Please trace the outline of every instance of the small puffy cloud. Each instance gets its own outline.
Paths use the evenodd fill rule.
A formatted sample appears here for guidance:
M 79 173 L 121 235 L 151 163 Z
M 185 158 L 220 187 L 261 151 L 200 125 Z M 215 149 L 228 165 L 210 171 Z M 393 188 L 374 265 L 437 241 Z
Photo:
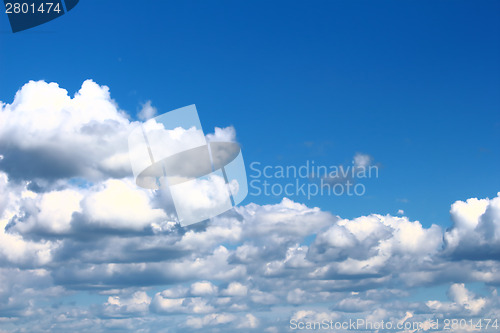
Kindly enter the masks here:
M 358 153 L 354 156 L 353 161 L 353 163 L 356 168 L 365 168 L 371 165 L 373 159 L 370 155 L 359 153 Z
M 451 284 L 449 291 L 449 298 L 454 302 L 462 306 L 467 310 L 471 312 L 471 314 L 477 314 L 483 309 L 486 304 L 486 300 L 484 298 L 480 298 L 476 297 L 473 293 L 466 289 L 464 284 L 462 283 L 460 284 Z
M 327 311 L 305 310 L 298 310 L 292 314 L 290 320 L 294 320 L 296 322 L 321 322 L 324 320 L 328 321 L 332 320 L 336 320 L 342 317 L 338 313 L 334 312 Z
M 206 135 L 207 141 L 212 142 L 236 142 L 236 132 L 233 126 L 228 126 L 230 127 L 223 128 L 215 127 L 214 132 L 215 133 L 210 133 Z
M 153 311 L 160 313 L 180 313 L 184 311 L 183 305 L 185 298 L 165 298 L 160 294 L 156 294 L 151 304 Z
M 259 325 L 259 319 L 253 315 L 249 313 L 248 312 L 245 316 L 244 320 L 240 321 L 242 322 L 237 325 L 237 328 L 241 329 L 242 328 L 254 329 L 258 327 Z
M 149 306 L 151 302 L 151 297 L 148 296 L 146 292 L 142 291 L 137 291 L 128 297 L 116 296 L 110 296 L 107 301 L 104 305 L 104 313 L 109 316 L 119 316 L 135 314 L 143 314 L 149 310 Z
M 202 296 L 213 295 L 217 293 L 218 292 L 218 288 L 210 282 L 208 281 L 200 281 L 202 282 L 197 282 L 192 284 L 191 287 L 191 294 L 195 296 Z
M 157 115 L 157 111 L 156 107 L 153 106 L 151 101 L 149 100 L 141 106 L 141 109 L 137 116 L 138 116 L 139 119 L 144 121 L 152 118 Z
M 488 301 L 484 298 L 478 297 L 467 289 L 463 283 L 456 283 L 451 285 L 448 291 L 448 297 L 451 302 L 443 302 L 432 300 L 426 302 L 427 307 L 433 311 L 448 314 L 462 314 L 465 312 L 471 315 L 478 315 L 485 307 Z
M 340 184 L 355 183 L 359 178 L 363 178 L 378 177 L 378 166 L 373 166 L 373 157 L 368 154 L 356 153 L 352 161 L 352 165 L 340 165 L 333 170 L 324 175 L 313 175 L 316 176 L 322 177 L 323 182 L 330 185 Z
M 226 289 L 222 291 L 223 296 L 224 295 L 231 296 L 238 296 L 242 297 L 246 296 L 248 292 L 248 287 L 238 282 L 231 282 Z

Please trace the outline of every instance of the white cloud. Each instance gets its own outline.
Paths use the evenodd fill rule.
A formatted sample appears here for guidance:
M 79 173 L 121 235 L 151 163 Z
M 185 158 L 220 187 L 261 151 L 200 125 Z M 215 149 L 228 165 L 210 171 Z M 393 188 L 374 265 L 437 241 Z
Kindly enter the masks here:
M 229 127 L 223 128 L 215 127 L 214 132 L 215 133 L 210 133 L 206 135 L 207 141 L 212 142 L 236 142 L 236 132 L 234 128 L 235 127 L 230 126 Z
M 349 276 L 362 275 L 376 275 L 395 274 L 389 267 L 399 267 L 400 272 L 410 262 L 421 262 L 438 252 L 442 245 L 442 232 L 440 227 L 434 225 L 426 229 L 418 221 L 412 222 L 405 217 L 385 216 L 375 214 L 368 216 L 361 217 L 351 220 L 342 220 L 317 236 L 311 247 L 307 257 L 310 261 L 313 257 L 320 262 L 326 262 L 325 266 L 318 267 L 311 275 L 317 277 L 329 277 L 345 275 Z
M 191 294 L 197 296 L 215 295 L 218 291 L 218 288 L 210 282 L 208 281 L 203 281 L 199 282 L 196 282 L 191 285 Z
M 3 210 L 4 211 L 9 201 L 8 182 L 9 184 L 8 175 L 5 173 L 0 171 L 0 218 L 3 214 Z
M 0 149 L 3 155 L 2 166 L 11 176 L 18 178 L 43 178 L 52 179 L 76 177 L 84 177 L 94 180 L 101 179 L 111 176 L 124 176 L 130 172 L 130 164 L 127 157 L 127 136 L 131 126 L 126 114 L 119 110 L 115 102 L 111 99 L 108 87 L 99 85 L 88 79 L 72 99 L 67 92 L 55 83 L 47 83 L 43 81 L 30 81 L 18 91 L 12 104 L 3 104 L 0 109 Z M 38 163 L 29 163 L 34 160 Z
M 149 311 L 170 317 L 191 316 L 186 322 L 179 319 L 179 325 L 195 329 L 208 326 L 247 329 L 261 327 L 272 327 L 272 323 L 258 316 L 257 308 L 271 309 L 295 304 L 302 308 L 306 304 L 336 304 L 333 309 L 342 313 L 353 311 L 359 313 L 368 311 L 376 304 L 404 296 L 405 273 L 413 276 L 428 274 L 427 284 L 442 280 L 445 272 L 455 279 L 461 276 L 452 272 L 463 271 L 470 276 L 496 272 L 498 264 L 483 262 L 483 269 L 472 263 L 466 268 L 439 261 L 442 231 L 436 226 L 425 228 L 417 221 L 410 221 L 405 217 L 384 216 L 375 214 L 350 220 L 340 219 L 319 210 L 286 200 L 276 205 L 259 206 L 254 204 L 238 208 L 238 214 L 234 212 L 220 216 L 200 230 L 193 230 L 180 234 L 173 233 L 153 235 L 148 238 L 113 239 L 105 238 L 100 242 L 85 243 L 86 247 L 101 246 L 96 252 L 72 252 L 70 259 L 78 265 L 67 266 L 59 253 L 54 257 L 60 267 L 49 269 L 56 285 L 71 287 L 71 283 L 80 288 L 89 288 L 97 284 L 117 288 L 124 283 L 130 287 L 148 284 L 174 283 L 172 287 L 151 296 L 141 290 L 109 297 L 100 310 L 108 317 L 118 319 L 149 316 Z M 491 301 L 471 294 L 459 285 L 453 285 L 449 293 L 451 302 L 428 301 L 416 306 L 431 313 L 484 313 Z M 111 263 L 107 253 L 127 251 L 129 257 L 135 250 L 159 251 L 167 244 L 180 249 L 197 249 L 183 257 L 164 257 L 158 261 L 144 262 L 147 257 L 136 263 Z M 403 317 L 396 311 L 400 305 L 387 305 L 384 313 L 371 313 L 377 317 Z M 311 319 L 342 318 L 339 313 L 320 311 L 312 311 Z M 84 199 L 107 189 L 104 183 L 84 190 Z M 300 244 L 300 239 L 316 231 L 316 239 L 308 246 Z M 104 261 L 100 264 L 83 264 L 79 261 L 99 257 Z M 233 250 L 217 245 L 225 242 L 239 244 Z M 26 195 L 28 200 L 37 200 L 48 193 Z M 125 324 L 136 328 L 139 323 L 113 321 L 113 325 Z M 397 289 L 383 296 L 389 284 Z M 357 290 L 361 290 L 352 295 L 347 295 L 341 290 Z M 316 279 L 308 279 L 311 273 L 319 270 Z M 266 273 L 268 269 L 279 275 L 278 279 Z M 215 281 L 221 282 L 223 287 L 217 288 Z M 82 205 L 81 215 L 86 212 L 86 206 Z M 261 226 L 266 229 L 265 233 L 258 232 Z M 187 281 L 192 281 L 187 287 L 182 285 Z M 228 313 L 229 317 L 217 316 Z
M 482 199 L 472 198 L 465 201 L 457 201 L 452 206 L 450 212 L 453 223 L 453 227 L 445 233 L 444 237 L 446 244 L 446 253 L 459 257 L 467 258 L 498 259 L 500 255 L 500 192 L 497 197 L 490 199 Z
M 26 185 L 18 185 L 10 183 L 6 174 L 0 172 L 0 194 L 2 195 L 0 201 L 0 264 L 15 265 L 22 267 L 37 267 L 49 263 L 52 259 L 53 253 L 53 249 L 57 248 L 59 242 L 47 241 L 34 241 L 26 240 L 19 234 L 8 233 L 5 229 L 13 218 L 20 212 L 19 208 L 21 201 L 29 201 L 34 193 L 26 190 Z M 55 219 L 56 224 L 61 216 L 56 214 Z M 64 212 L 62 208 L 59 212 Z
M 357 153 L 354 157 L 353 159 L 353 163 L 356 168 L 365 168 L 371 165 L 371 163 L 373 159 L 370 155 L 359 153 Z
M 221 172 L 219 176 L 214 174 L 208 177 L 195 179 L 176 185 L 170 187 L 170 191 L 174 200 L 177 213 L 182 224 L 187 225 L 194 222 L 202 221 L 212 216 L 216 216 L 232 208 L 230 197 L 229 187 L 232 192 L 239 187 L 235 179 L 227 186 Z
M 160 295 L 162 294 L 156 294 L 153 300 L 152 305 L 153 309 L 157 312 L 170 313 L 179 313 L 184 311 L 183 305 L 185 298 L 165 298 Z
M 68 232 L 71 228 L 71 224 L 73 213 L 81 211 L 80 202 L 84 196 L 79 191 L 72 189 L 66 189 L 59 191 L 55 191 L 39 194 L 34 194 L 32 198 L 28 198 L 23 201 L 21 209 L 26 216 L 21 222 L 15 225 L 14 230 L 22 234 L 35 230 L 44 233 L 60 234 Z
M 11 222 L 10 231 L 22 234 L 36 234 L 41 236 L 52 235 L 66 235 L 73 234 L 82 229 L 106 229 L 140 231 L 154 223 L 158 224 L 167 219 L 166 213 L 161 209 L 151 207 L 153 199 L 152 194 L 139 188 L 128 179 L 111 179 L 95 185 L 89 189 L 72 187 L 62 190 L 58 190 L 42 193 L 31 193 L 30 197 L 22 199 L 17 215 Z
M 472 315 L 478 315 L 485 307 L 487 303 L 485 298 L 478 297 L 467 289 L 463 283 L 456 283 L 451 285 L 448 291 L 448 297 L 451 302 L 443 302 L 432 300 L 426 302 L 427 307 L 434 311 L 449 314 L 461 314 L 466 313 Z
M 185 287 L 179 286 L 178 286 L 174 288 L 167 289 L 161 292 L 160 295 L 165 298 L 181 298 L 186 297 L 189 291 L 189 289 Z
M 236 207 L 236 209 L 244 218 L 246 230 L 249 236 L 255 237 L 260 236 L 264 238 L 272 236 L 276 236 L 275 241 L 282 242 L 289 237 L 298 237 L 305 236 L 326 226 L 333 224 L 337 219 L 329 213 L 321 211 L 319 208 L 310 208 L 303 204 L 297 203 L 287 198 L 284 198 L 279 204 L 273 205 L 265 205 L 261 206 L 254 204 L 250 204 L 244 207 Z
M 241 321 L 241 323 L 237 325 L 237 328 L 245 328 L 254 329 L 258 327 L 259 325 L 259 319 L 253 315 L 249 313 L 248 312 L 245 316 L 245 319 Z
M 118 180 L 112 179 L 103 183 L 101 188 L 96 187 L 97 191 L 93 191 L 82 200 L 83 213 L 90 223 L 108 227 L 122 229 L 141 230 L 152 223 L 166 219 L 166 215 L 164 211 L 160 209 L 155 209 L 151 207 L 151 196 L 148 192 L 138 189 L 136 185 L 127 180 Z
M 208 300 L 200 297 L 172 298 L 167 298 L 163 297 L 161 293 L 157 293 L 153 299 L 152 304 L 152 308 L 156 313 L 163 314 L 183 313 L 186 314 L 200 314 L 211 313 L 215 311 L 215 307 L 208 303 Z
M 147 102 L 143 104 L 140 111 L 137 116 L 138 116 L 139 119 L 144 121 L 152 118 L 157 115 L 157 111 L 156 107 L 153 106 L 151 101 L 149 99 Z
M 238 296 L 242 297 L 246 296 L 248 292 L 248 287 L 238 282 L 231 282 L 226 289 L 221 292 L 225 295 L 230 296 Z
M 321 322 L 326 319 L 327 321 L 340 319 L 342 317 L 338 313 L 334 312 L 330 312 L 322 311 L 321 312 L 314 310 L 298 310 L 292 314 L 290 319 L 299 322 L 299 321 L 306 322 Z
M 467 310 L 471 312 L 472 315 L 478 314 L 484 307 L 487 301 L 483 298 L 476 298 L 474 294 L 465 288 L 465 286 L 462 282 L 461 284 L 451 284 L 449 291 L 449 296 L 451 300 L 458 304 L 462 306 Z

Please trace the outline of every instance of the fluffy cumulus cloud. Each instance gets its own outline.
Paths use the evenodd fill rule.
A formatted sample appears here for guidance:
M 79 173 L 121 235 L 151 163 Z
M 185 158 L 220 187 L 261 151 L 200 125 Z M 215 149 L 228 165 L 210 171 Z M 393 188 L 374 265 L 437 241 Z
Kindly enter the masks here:
M 29 82 L 19 90 L 12 103 L 0 105 L 0 210 L 0 332 L 187 332 L 204 330 L 210 332 L 284 332 L 309 325 L 332 325 L 360 317 L 375 324 L 383 321 L 401 325 L 400 332 L 412 332 L 419 322 L 423 330 L 437 331 L 432 326 L 437 319 L 461 317 L 467 319 L 466 327 L 454 328 L 458 332 L 472 330 L 470 323 L 481 318 L 500 318 L 500 305 L 497 290 L 500 280 L 500 197 L 456 201 L 451 207 L 452 225 L 446 230 L 437 225 L 425 226 L 399 212 L 397 216 L 373 214 L 349 219 L 285 198 L 279 203 L 267 205 L 249 204 L 235 208 L 211 220 L 188 227 L 181 227 L 157 191 L 140 189 L 134 182 L 127 155 L 127 135 L 135 125 L 111 98 L 108 88 L 87 80 L 73 97 L 55 83 Z M 236 133 L 231 126 L 207 136 L 208 141 L 235 141 Z M 371 165 L 371 156 L 358 154 L 355 158 L 356 168 Z M 151 102 L 144 105 L 140 116 L 145 119 L 155 115 Z M 417 295 L 421 290 L 430 287 L 436 292 L 432 295 Z M 343 327 L 334 327 L 331 331 L 348 331 Z
M 119 232 L 138 231 L 167 220 L 167 214 L 161 209 L 152 207 L 151 193 L 137 189 L 132 181 L 125 179 L 110 179 L 86 189 L 72 187 L 48 192 L 38 193 L 26 190 L 25 197 L 21 199 L 16 215 L 11 218 L 7 228 L 12 234 L 21 234 L 26 236 L 37 237 L 78 236 L 91 231 L 95 232 L 105 230 Z
M 72 97 L 55 83 L 38 82 L 30 81 L 19 90 L 11 104 L 3 104 L 0 111 L 0 149 L 4 157 L 1 162 L 2 169 L 8 172 L 11 177 L 25 179 L 52 179 L 78 177 L 84 177 L 90 179 L 99 179 L 124 176 L 130 174 L 130 168 L 127 151 L 127 136 L 132 124 L 125 113 L 120 110 L 115 102 L 111 99 L 108 87 L 101 86 L 88 79 L 82 85 L 81 89 Z
M 500 192 L 498 196 L 492 199 L 482 199 L 472 198 L 465 201 L 458 201 L 453 204 L 450 211 L 453 223 L 453 227 L 445 233 L 445 238 L 448 252 L 455 257 L 485 260 L 489 259 L 494 260 L 500 260 Z

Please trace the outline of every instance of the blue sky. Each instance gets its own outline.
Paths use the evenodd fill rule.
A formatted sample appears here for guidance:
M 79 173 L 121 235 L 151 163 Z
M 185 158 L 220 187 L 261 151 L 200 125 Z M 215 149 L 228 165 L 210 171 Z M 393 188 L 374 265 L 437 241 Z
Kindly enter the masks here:
M 266 165 L 303 165 L 307 160 L 324 165 L 349 165 L 357 153 L 371 157 L 371 163 L 380 167 L 379 178 L 367 180 L 367 194 L 360 197 L 290 197 L 293 201 L 351 220 L 372 214 L 397 216 L 398 209 L 411 221 L 420 221 L 425 230 L 435 236 L 432 224 L 445 229 L 460 226 L 460 208 L 450 220 L 450 205 L 472 198 L 488 200 L 492 208 L 500 186 L 500 36 L 500 3 L 496 1 L 353 1 L 239 1 L 81 1 L 71 12 L 49 23 L 15 34 L 11 33 L 6 15 L 0 15 L 0 102 L 12 104 L 16 94 L 29 80 L 55 82 L 72 97 L 87 79 L 109 88 L 111 98 L 133 119 L 148 100 L 161 113 L 195 103 L 205 132 L 212 132 L 215 127 L 234 127 L 247 167 L 256 160 Z M 261 212 L 261 208 L 248 208 L 248 203 L 281 207 L 283 196 L 249 196 L 242 204 L 245 209 Z M 479 250 L 465 241 L 463 251 L 455 252 L 453 262 L 470 251 L 498 256 L 498 241 Z M 44 239 L 44 235 L 17 225 L 9 217 L 11 232 L 28 233 L 31 240 Z M 440 285 L 443 300 L 452 280 L 440 276 L 428 284 Z M 54 285 L 70 289 L 61 272 L 50 271 Z M 13 193 L 23 179 L 10 175 L 8 189 Z M 485 282 L 465 277 L 454 282 L 471 284 L 473 289 Z M 204 280 L 220 284 L 219 293 L 230 281 L 207 276 Z M 246 242 L 241 240 L 221 242 L 236 247 Z M 317 231 L 310 231 L 306 243 L 309 247 Z M 66 244 L 69 252 L 77 249 L 82 243 Z M 492 261 L 491 271 L 498 270 L 498 261 Z M 448 293 L 458 295 L 458 286 Z M 316 221 L 318 230 L 326 226 Z M 5 151 L 13 147 L 0 144 Z M 131 284 L 129 291 L 140 286 Z M 23 130 L 21 121 L 16 128 Z

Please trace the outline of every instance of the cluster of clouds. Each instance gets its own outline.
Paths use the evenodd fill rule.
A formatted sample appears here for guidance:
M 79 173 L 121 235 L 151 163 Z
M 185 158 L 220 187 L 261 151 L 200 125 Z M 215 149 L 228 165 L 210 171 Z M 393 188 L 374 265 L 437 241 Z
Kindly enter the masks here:
M 18 91 L 12 104 L 0 103 L 0 332 L 102 332 L 114 330 L 139 332 L 240 331 L 289 332 L 289 319 L 315 321 L 360 318 L 375 320 L 411 321 L 454 316 L 469 318 L 500 318 L 500 304 L 496 289 L 500 283 L 500 197 L 456 201 L 451 207 L 452 226 L 445 230 L 437 224 L 427 227 L 400 214 L 396 216 L 373 214 L 348 220 L 317 208 L 284 199 L 279 204 L 239 206 L 207 222 L 183 228 L 174 219 L 157 192 L 136 187 L 128 158 L 127 135 L 137 124 L 112 100 L 108 88 L 87 80 L 73 97 L 55 83 L 29 82 Z M 234 128 L 218 129 L 207 137 L 211 141 L 235 141 Z M 419 289 L 440 286 L 443 293 L 425 299 L 412 297 Z M 149 101 L 139 114 L 140 119 L 150 118 L 157 113 Z M 372 161 L 359 154 L 355 165 L 364 166 Z M 483 285 L 480 293 L 472 291 L 467 285 Z

